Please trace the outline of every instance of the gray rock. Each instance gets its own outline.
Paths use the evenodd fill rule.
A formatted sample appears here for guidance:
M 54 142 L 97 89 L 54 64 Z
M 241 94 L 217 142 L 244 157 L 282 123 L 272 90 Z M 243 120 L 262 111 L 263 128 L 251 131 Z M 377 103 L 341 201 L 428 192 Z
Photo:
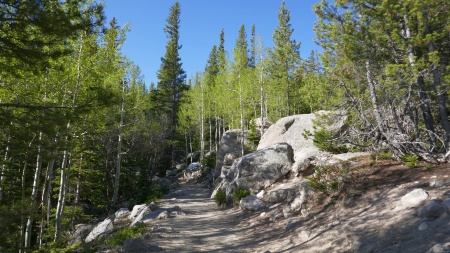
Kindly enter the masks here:
M 419 225 L 418 229 L 419 231 L 423 231 L 428 229 L 429 227 L 428 223 L 427 222 L 423 222 Z
M 404 209 L 404 208 L 408 208 L 417 206 L 422 203 L 422 201 L 426 200 L 428 198 L 428 194 L 422 189 L 415 189 L 402 197 L 401 196 L 400 202 L 401 206 L 400 207 Z
M 180 171 L 183 170 L 187 168 L 187 164 L 185 163 L 181 163 L 183 164 L 177 164 L 175 167 L 176 169 Z
M 302 230 L 298 235 L 302 241 L 306 241 L 310 238 L 311 232 L 307 230 Z
M 245 197 L 240 200 L 239 205 L 242 209 L 250 211 L 257 211 L 262 209 L 266 206 L 264 202 L 255 196 L 250 195 Z
M 274 213 L 273 213 L 269 219 L 269 221 L 273 222 L 274 221 L 283 216 L 284 215 L 280 212 L 276 212 Z
M 308 186 L 308 182 L 302 182 L 299 186 L 299 193 L 291 203 L 291 208 L 296 211 L 300 210 L 301 209 L 303 204 L 306 203 L 307 200 L 310 195 L 313 194 L 313 190 Z
M 234 161 L 237 158 L 241 157 L 242 150 L 241 147 L 241 141 L 243 133 L 244 137 L 248 137 L 248 131 L 243 132 L 237 128 L 233 130 L 229 130 L 224 133 L 222 137 L 220 142 L 219 149 L 216 155 L 216 166 L 214 172 L 214 178 L 218 178 L 221 174 L 222 166 L 226 165 L 230 166 Z M 245 142 L 244 144 L 248 143 L 248 138 L 245 138 Z M 248 150 L 244 150 L 244 153 L 248 153 Z
M 288 218 L 285 224 L 285 229 L 286 231 L 291 229 L 294 228 L 297 222 L 297 219 L 293 218 L 289 218 L 289 220 Z
M 450 215 L 450 199 L 447 199 L 445 200 L 441 203 L 446 213 Z
M 313 143 L 313 138 L 307 134 L 314 134 L 314 121 L 319 119 L 318 115 L 330 115 L 331 122 L 327 128 L 331 131 L 338 131 L 343 127 L 346 116 L 342 116 L 335 113 L 323 111 L 320 111 L 315 114 L 305 114 L 289 116 L 278 120 L 275 124 L 271 125 L 267 131 L 265 132 L 260 141 L 257 150 L 262 149 L 270 146 L 276 143 L 285 142 L 291 145 L 294 151 L 307 148 L 316 148 Z
M 148 206 L 144 204 L 140 204 L 142 205 L 135 205 L 132 210 L 129 216 L 130 219 L 133 220 Z
M 249 154 L 236 160 L 233 164 L 228 173 L 224 178 L 222 184 L 228 198 L 230 198 L 232 193 L 235 189 L 245 189 L 250 191 L 250 193 L 255 194 L 261 190 L 270 186 L 290 171 L 292 164 L 293 153 L 290 145 L 286 143 L 279 143 L 267 148 Z
M 170 214 L 172 216 L 184 216 L 187 214 L 185 212 L 181 211 L 171 211 Z
M 441 205 L 442 201 L 435 200 L 423 208 L 421 215 L 422 218 L 425 219 L 435 219 L 440 217 L 445 211 L 444 207 L 445 206 Z
M 333 159 L 338 159 L 343 161 L 347 161 L 356 158 L 368 155 L 370 155 L 370 152 L 353 152 L 355 153 L 348 152 L 350 153 L 337 154 L 332 156 Z
M 269 202 L 272 204 L 279 203 L 287 201 L 290 196 L 295 196 L 295 189 L 289 188 L 291 189 L 281 189 L 273 190 L 269 192 Z
M 174 170 L 166 170 L 166 176 L 168 177 L 172 176 L 176 176 L 178 172 L 178 170 L 176 169 L 172 169 Z
M 290 218 L 292 215 L 292 210 L 290 206 L 291 205 L 285 205 L 283 208 L 283 214 L 285 218 Z
M 256 196 L 257 198 L 262 199 L 263 199 L 266 192 L 263 190 L 261 190 Z
M 75 230 L 72 235 L 72 239 L 70 243 L 71 245 L 82 242 L 89 234 L 92 230 L 94 227 L 93 225 L 89 224 L 78 224 L 76 225 L 75 226 Z
M 151 211 L 153 211 L 157 210 L 159 207 L 156 203 L 152 202 L 148 205 Z
M 84 242 L 89 243 L 93 241 L 98 237 L 102 235 L 110 234 L 112 232 L 114 227 L 113 223 L 113 219 L 109 218 L 108 218 L 103 221 L 97 224 L 94 228 L 89 234 L 86 238 Z
M 429 249 L 426 253 L 446 253 L 450 252 L 450 242 L 446 242 L 448 243 L 438 244 L 434 245 L 433 247 Z
M 201 168 L 201 164 L 198 162 L 193 162 L 195 163 L 192 163 L 185 169 L 189 171 L 199 170 Z
M 157 215 L 156 219 L 166 219 L 170 217 L 170 215 L 168 211 L 166 210 L 162 212 Z
M 119 209 L 119 210 L 115 212 L 115 218 L 120 218 L 130 215 L 130 210 L 129 212 L 128 208 L 123 208 Z
M 130 227 L 132 227 L 139 223 L 142 223 L 144 218 L 149 213 L 151 213 L 151 209 L 147 206 L 145 206 L 145 208 L 141 210 L 141 211 L 133 220 L 130 225 Z

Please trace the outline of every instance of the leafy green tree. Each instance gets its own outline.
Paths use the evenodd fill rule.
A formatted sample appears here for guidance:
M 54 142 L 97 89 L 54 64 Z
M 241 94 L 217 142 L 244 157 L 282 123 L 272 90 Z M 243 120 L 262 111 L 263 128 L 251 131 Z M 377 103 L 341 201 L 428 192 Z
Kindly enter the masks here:
M 433 161 L 433 153 L 448 150 L 449 129 L 446 104 L 448 94 L 440 90 L 448 85 L 445 78 L 448 74 L 448 49 L 444 46 L 449 40 L 445 28 L 450 19 L 441 12 L 450 6 L 444 1 L 423 2 L 413 0 L 400 2 L 396 1 L 371 2 L 361 1 L 339 1 L 334 4 L 323 1 L 314 8 L 320 19 L 316 28 L 316 34 L 319 42 L 324 49 L 322 60 L 328 77 L 345 96 L 342 106 L 351 116 L 353 129 L 352 142 L 371 149 L 389 148 L 399 156 L 409 153 L 415 153 L 428 160 Z M 435 19 L 429 19 L 430 15 L 434 15 Z

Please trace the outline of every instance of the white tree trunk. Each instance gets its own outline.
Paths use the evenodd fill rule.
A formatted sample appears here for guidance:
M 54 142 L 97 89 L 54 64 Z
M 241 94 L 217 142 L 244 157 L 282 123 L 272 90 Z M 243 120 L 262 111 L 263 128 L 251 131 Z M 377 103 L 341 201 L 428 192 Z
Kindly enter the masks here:
M 115 179 L 114 183 L 113 196 L 111 204 L 112 207 L 115 206 L 117 199 L 120 182 L 120 178 L 122 151 L 121 152 L 122 144 L 122 140 L 123 124 L 125 109 L 124 111 L 125 105 L 125 82 L 123 79 L 122 96 L 122 101 L 120 113 L 120 122 L 118 128 L 119 129 L 118 138 L 117 152 L 116 163 Z
M 42 132 L 39 132 L 39 137 L 37 149 L 37 154 L 36 165 L 33 183 L 31 198 L 32 204 L 36 201 L 38 189 L 39 181 L 40 174 L 42 161 L 41 160 L 41 150 Z M 33 220 L 32 216 L 31 215 L 27 218 L 27 222 L 25 232 L 25 242 L 24 246 L 26 250 L 27 249 L 31 246 L 31 236 Z

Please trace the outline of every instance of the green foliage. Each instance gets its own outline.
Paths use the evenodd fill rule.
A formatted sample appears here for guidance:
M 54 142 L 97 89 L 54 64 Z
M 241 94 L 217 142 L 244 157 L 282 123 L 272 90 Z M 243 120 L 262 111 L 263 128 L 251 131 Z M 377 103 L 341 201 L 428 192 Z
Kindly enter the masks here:
M 147 195 L 147 197 L 145 201 L 145 203 L 150 204 L 148 203 L 154 202 L 162 198 L 165 194 L 169 193 L 170 189 L 168 187 L 164 186 L 157 185 L 156 183 L 153 183 L 151 188 Z
M 123 244 L 126 239 L 133 238 L 139 236 L 145 232 L 146 231 L 146 227 L 145 223 L 138 223 L 138 224 L 132 227 L 128 227 L 123 229 L 116 233 L 106 240 L 106 244 L 109 246 L 119 246 L 123 245 Z
M 234 204 L 239 204 L 240 200 L 245 197 L 249 195 L 250 194 L 248 190 L 242 189 L 237 189 L 233 194 L 232 199 Z
M 307 177 L 309 185 L 312 189 L 317 190 L 327 195 L 332 195 L 330 194 L 338 193 L 342 190 L 344 182 L 344 178 L 347 172 L 348 171 L 337 166 L 327 166 L 320 168 L 316 168 L 315 172 L 312 176 Z
M 214 197 L 215 202 L 219 207 L 223 207 L 227 205 L 228 203 L 225 191 L 223 189 L 219 188 Z
M 249 128 L 250 130 L 247 138 L 254 146 L 258 146 L 259 142 L 261 138 L 260 130 L 256 129 L 256 125 L 255 120 L 251 120 L 250 123 Z
M 419 163 L 419 156 L 415 154 L 409 153 L 406 154 L 400 157 L 400 159 L 403 163 L 404 164 L 410 167 L 416 167 Z
M 333 153 L 335 153 L 335 154 L 348 152 L 348 148 L 345 146 L 341 144 L 335 139 L 333 137 L 333 133 L 330 131 L 323 128 L 314 132 L 314 137 L 313 141 L 315 146 L 322 150 Z
M 380 159 L 385 160 L 393 159 L 393 154 L 391 150 L 385 150 L 383 151 L 373 152 L 371 155 L 372 160 L 376 160 Z
M 215 152 L 211 152 L 207 156 L 206 155 L 202 161 L 202 167 L 209 168 L 215 168 L 216 164 L 216 154 Z

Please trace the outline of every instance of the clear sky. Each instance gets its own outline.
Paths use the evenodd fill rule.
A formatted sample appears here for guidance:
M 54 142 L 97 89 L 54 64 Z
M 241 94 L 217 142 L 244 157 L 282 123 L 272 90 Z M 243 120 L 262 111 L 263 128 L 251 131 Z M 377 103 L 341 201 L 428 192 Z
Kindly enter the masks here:
M 278 12 L 283 0 L 179 0 L 181 9 L 180 40 L 182 47 L 179 52 L 188 79 L 197 73 L 203 71 L 213 45 L 218 45 L 220 32 L 224 28 L 225 38 L 225 48 L 229 53 L 233 50 L 240 26 L 244 23 L 249 42 L 253 23 L 256 27 L 256 34 L 260 36 L 266 48 L 273 46 L 272 37 L 274 30 L 278 24 Z M 157 83 L 156 74 L 160 66 L 161 60 L 164 55 L 167 39 L 163 31 L 170 8 L 176 0 L 104 0 L 106 7 L 105 12 L 108 23 L 114 17 L 118 20 L 118 24 L 121 26 L 128 22 L 131 23 L 131 30 L 127 35 L 127 39 L 121 51 L 140 67 L 142 74 L 147 85 L 152 82 Z M 313 42 L 314 35 L 313 26 L 318 17 L 312 12 L 313 5 L 321 0 L 285 0 L 286 8 L 291 12 L 291 24 L 294 29 L 293 39 L 301 43 L 301 58 L 307 58 L 312 50 L 319 50 L 318 46 Z

